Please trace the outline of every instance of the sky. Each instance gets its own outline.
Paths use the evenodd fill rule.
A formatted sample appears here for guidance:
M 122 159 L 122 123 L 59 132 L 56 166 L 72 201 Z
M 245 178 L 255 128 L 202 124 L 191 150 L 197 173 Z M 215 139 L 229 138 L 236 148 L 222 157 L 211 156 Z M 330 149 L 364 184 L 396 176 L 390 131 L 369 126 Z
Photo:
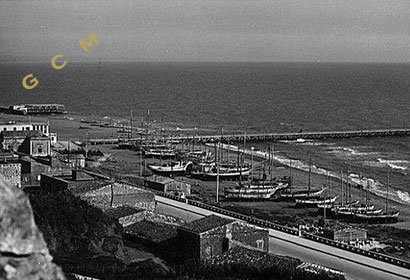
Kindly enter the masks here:
M 0 62 L 50 61 L 55 54 L 63 54 L 66 61 L 82 61 L 87 62 L 96 60 L 126 62 L 186 61 L 249 62 L 410 62 L 410 0 L 390 0 L 280 0 L 276 1 L 254 0 L 74 0 L 0 0 Z M 99 46 L 93 46 L 87 54 L 78 43 L 78 39 L 87 39 L 91 31 L 99 42 Z

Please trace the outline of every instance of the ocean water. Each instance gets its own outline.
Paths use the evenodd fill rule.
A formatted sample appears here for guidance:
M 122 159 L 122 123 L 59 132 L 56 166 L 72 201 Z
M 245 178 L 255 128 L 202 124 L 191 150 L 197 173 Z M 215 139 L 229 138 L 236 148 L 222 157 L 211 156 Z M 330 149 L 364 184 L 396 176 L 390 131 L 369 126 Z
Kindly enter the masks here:
M 71 114 L 126 118 L 132 109 L 135 119 L 146 117 L 148 108 L 150 112 L 150 119 L 188 127 L 200 127 L 216 132 L 223 131 L 250 132 L 287 132 L 410 127 L 410 64 L 320 64 L 298 63 L 108 63 L 95 64 L 70 63 L 62 70 L 54 70 L 49 63 L 39 64 L 0 64 L 0 105 L 19 103 L 63 103 Z M 356 175 L 361 175 L 372 180 L 372 190 L 383 196 L 388 172 L 390 173 L 393 200 L 410 205 L 410 137 L 394 138 L 353 139 L 299 142 L 274 142 L 277 157 L 285 163 L 290 158 L 300 159 L 295 164 L 305 170 L 310 157 L 318 173 L 330 171 L 336 177 L 342 169 L 349 173 L 353 180 L 359 180 Z M 39 80 L 40 84 L 35 89 L 28 91 L 21 86 L 22 77 L 32 72 Z M 268 143 L 255 143 L 256 148 L 265 149 Z

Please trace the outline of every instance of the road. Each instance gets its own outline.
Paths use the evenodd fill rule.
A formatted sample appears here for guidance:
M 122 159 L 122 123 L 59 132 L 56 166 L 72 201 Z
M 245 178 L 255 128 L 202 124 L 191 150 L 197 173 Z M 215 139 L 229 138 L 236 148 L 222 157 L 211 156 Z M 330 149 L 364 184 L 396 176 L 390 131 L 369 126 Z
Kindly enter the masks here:
M 316 242 L 300 237 L 270 229 L 270 252 L 272 253 L 290 256 L 345 272 L 347 279 L 364 280 L 399 280 L 410 279 L 410 270 L 370 258 L 344 250 Z M 213 214 L 232 219 L 234 218 L 191 205 L 159 196 L 156 196 L 158 211 L 179 217 L 188 221 L 192 221 L 201 217 Z

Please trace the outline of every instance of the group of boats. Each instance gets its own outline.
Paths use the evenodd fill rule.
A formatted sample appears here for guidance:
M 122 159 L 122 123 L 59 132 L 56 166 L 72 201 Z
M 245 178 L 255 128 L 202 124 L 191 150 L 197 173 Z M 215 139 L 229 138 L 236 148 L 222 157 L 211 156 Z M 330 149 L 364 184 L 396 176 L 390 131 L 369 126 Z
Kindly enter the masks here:
M 138 147 L 144 157 L 160 159 L 160 163 L 147 164 L 147 168 L 156 174 L 167 176 L 185 176 L 197 179 L 218 181 L 227 180 L 237 181 L 234 185 L 230 184 L 223 191 L 226 200 L 252 201 L 261 200 L 284 200 L 294 202 L 296 207 L 302 207 L 317 208 L 320 214 L 346 220 L 374 223 L 393 222 L 398 220 L 399 212 L 387 209 L 376 209 L 374 205 L 368 204 L 367 193 L 365 203 L 347 201 L 347 197 L 351 197 L 350 192 L 351 185 L 345 187 L 346 191 L 343 197 L 343 174 L 341 180 L 341 196 L 330 195 L 330 187 L 316 188 L 311 188 L 311 168 L 309 168 L 309 174 L 307 186 L 298 187 L 292 185 L 292 175 L 274 179 L 272 173 L 269 180 L 263 166 L 263 175 L 258 178 L 252 175 L 252 165 L 244 161 L 243 152 L 238 150 L 236 162 L 229 159 L 233 158 L 228 156 L 223 161 L 220 147 L 215 147 L 214 154 L 193 148 L 177 149 L 168 144 L 140 145 Z
M 351 199 L 351 186 L 347 180 L 345 188 L 343 186 L 343 175 L 342 173 L 341 182 L 341 198 L 339 203 L 324 203 L 318 204 L 318 211 L 325 216 L 328 215 L 336 218 L 354 222 L 379 223 L 390 223 L 397 222 L 400 213 L 401 212 L 393 209 L 389 209 L 388 204 L 388 194 L 389 180 L 388 178 L 386 197 L 385 209 L 381 208 L 376 208 L 375 205 L 369 203 L 368 192 L 368 183 L 365 188 L 361 185 L 357 185 L 360 191 L 360 195 L 359 200 L 353 201 Z M 362 190 L 365 190 L 365 200 L 363 203 Z

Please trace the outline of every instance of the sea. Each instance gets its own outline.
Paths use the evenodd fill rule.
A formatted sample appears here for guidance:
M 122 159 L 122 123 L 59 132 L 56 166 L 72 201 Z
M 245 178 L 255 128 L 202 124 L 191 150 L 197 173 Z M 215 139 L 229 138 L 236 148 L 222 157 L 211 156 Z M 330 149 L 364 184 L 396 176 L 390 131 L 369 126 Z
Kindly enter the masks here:
M 199 128 L 210 133 L 234 133 L 321 131 L 402 128 L 410 128 L 410 64 L 302 63 L 102 63 L 70 63 L 62 70 L 54 70 L 49 63 L 30 63 L 0 64 L 0 106 L 22 103 L 62 103 L 71 114 L 94 117 L 128 118 L 132 109 L 133 118 L 161 122 L 187 129 Z M 272 144 L 276 159 L 287 165 L 292 161 L 292 167 L 307 170 L 313 164 L 313 172 L 339 177 L 342 170 L 352 181 L 369 184 L 372 192 L 382 197 L 386 195 L 388 173 L 390 178 L 389 198 L 410 207 L 410 137 L 387 137 L 383 138 L 364 138 L 308 141 L 308 140 L 248 143 L 257 149 L 264 150 Z M 39 85 L 31 90 L 25 90 L 21 84 L 22 77 L 31 73 L 39 79 Z

